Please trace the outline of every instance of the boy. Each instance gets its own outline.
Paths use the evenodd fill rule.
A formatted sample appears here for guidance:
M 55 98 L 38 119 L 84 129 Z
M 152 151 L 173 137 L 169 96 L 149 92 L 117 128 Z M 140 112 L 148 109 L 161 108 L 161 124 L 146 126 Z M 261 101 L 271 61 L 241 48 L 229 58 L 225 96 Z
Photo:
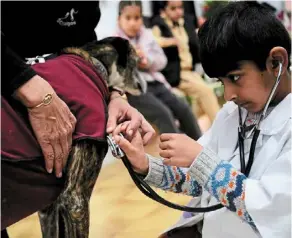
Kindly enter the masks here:
M 211 77 L 216 77 L 224 84 L 225 90 L 224 95 L 227 102 L 217 116 L 210 130 L 197 142 L 183 135 L 175 134 L 161 134 L 160 155 L 164 160 L 158 160 L 144 154 L 140 134 L 135 134 L 134 138 L 128 138 L 130 142 L 116 135 L 115 140 L 126 153 L 136 172 L 146 175 L 145 180 L 150 184 L 165 190 L 187 194 L 196 198 L 192 200 L 189 206 L 202 207 L 210 206 L 220 203 L 224 208 L 207 213 L 191 213 L 185 212 L 178 223 L 160 237 L 197 237 L 197 224 L 203 221 L 202 230 L 199 234 L 204 238 L 250 238 L 263 237 L 267 238 L 282 237 L 291 237 L 291 79 L 290 64 L 291 48 L 291 39 L 286 29 L 272 13 L 263 6 L 255 2 L 231 2 L 217 12 L 206 21 L 199 31 L 200 55 L 205 72 Z M 271 103 L 266 104 L 275 84 L 280 78 L 279 83 L 272 98 Z M 248 163 L 250 155 L 254 155 L 253 163 L 248 173 L 244 168 Z M 252 141 L 257 131 L 256 125 L 260 119 L 259 134 L 256 144 Z M 265 105 L 269 105 L 267 113 L 261 118 Z M 238 125 L 242 125 L 242 131 L 239 135 Z M 243 158 L 245 166 L 241 166 Z M 255 150 L 251 148 L 253 143 Z

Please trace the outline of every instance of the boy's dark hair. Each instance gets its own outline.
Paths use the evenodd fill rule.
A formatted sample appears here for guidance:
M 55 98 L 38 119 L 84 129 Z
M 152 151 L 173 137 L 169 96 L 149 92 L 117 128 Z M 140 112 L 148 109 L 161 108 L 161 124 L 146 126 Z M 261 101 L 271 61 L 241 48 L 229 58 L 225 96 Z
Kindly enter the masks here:
M 121 0 L 119 3 L 119 15 L 121 15 L 123 9 L 128 6 L 136 6 L 140 7 L 141 13 L 141 17 L 142 15 L 142 2 L 139 0 L 125 1 Z
M 238 62 L 245 60 L 253 61 L 262 72 L 266 69 L 266 61 L 270 51 L 273 47 L 280 46 L 286 49 L 289 59 L 289 63 L 288 67 L 290 66 L 291 44 L 291 39 L 288 32 L 283 25 L 274 15 L 271 11 L 257 2 L 240 1 L 229 3 L 219 9 L 205 22 L 198 32 L 200 47 L 200 54 L 202 65 L 206 73 L 210 77 L 223 77 L 229 72 L 238 68 Z

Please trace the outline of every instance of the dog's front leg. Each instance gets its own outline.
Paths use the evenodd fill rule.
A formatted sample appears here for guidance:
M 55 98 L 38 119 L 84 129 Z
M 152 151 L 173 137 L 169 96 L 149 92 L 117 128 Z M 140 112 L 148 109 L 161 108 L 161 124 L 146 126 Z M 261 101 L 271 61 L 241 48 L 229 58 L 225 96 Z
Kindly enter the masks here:
M 40 222 L 41 230 L 44 238 L 59 238 L 59 213 L 57 208 L 56 210 L 56 206 L 55 202 L 53 203 L 44 209 L 38 212 L 38 214 Z
M 107 143 L 98 143 L 87 140 L 85 140 L 77 143 L 73 148 L 71 158 L 69 161 L 66 176 L 65 188 L 58 198 L 50 207 L 51 208 L 40 213 L 41 224 L 44 238 L 87 238 L 89 235 L 89 201 L 104 158 L 107 151 Z M 58 223 L 57 225 L 54 219 L 57 219 Z M 56 236 L 52 236 L 53 233 L 57 234 Z

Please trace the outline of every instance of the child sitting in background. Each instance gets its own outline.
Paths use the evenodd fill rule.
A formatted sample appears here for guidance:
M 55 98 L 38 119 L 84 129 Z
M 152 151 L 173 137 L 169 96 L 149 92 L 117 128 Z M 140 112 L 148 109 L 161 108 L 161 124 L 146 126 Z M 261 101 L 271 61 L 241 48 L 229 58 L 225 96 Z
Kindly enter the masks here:
M 147 93 L 140 96 L 129 96 L 128 100 L 131 105 L 136 108 L 144 115 L 146 119 L 156 125 L 161 133 L 171 133 L 179 132 L 175 123 L 175 118 L 179 120 L 181 130 L 193 139 L 197 139 L 201 136 L 201 132 L 196 120 L 189 106 L 178 98 L 170 91 L 170 87 L 164 77 L 159 71 L 165 67 L 167 60 L 162 50 L 156 42 L 150 30 L 146 29 L 143 24 L 142 15 L 142 6 L 141 1 L 121 1 L 119 5 L 119 10 L 118 25 L 116 35 L 129 40 L 136 49 L 140 59 L 138 66 L 140 77 L 143 77 L 148 83 Z
M 199 55 L 199 48 L 197 36 L 193 18 L 188 15 L 184 15 L 183 1 L 161 1 L 161 14 L 155 17 L 152 22 L 153 26 L 152 30 L 155 38 L 164 51 L 165 55 L 167 56 L 168 62 L 162 72 L 172 87 L 177 88 L 190 97 L 192 104 L 192 110 L 194 115 L 198 116 L 205 114 L 208 118 L 211 125 L 220 107 L 217 98 L 212 88 L 206 84 L 198 73 L 194 71 L 196 63 L 200 63 Z

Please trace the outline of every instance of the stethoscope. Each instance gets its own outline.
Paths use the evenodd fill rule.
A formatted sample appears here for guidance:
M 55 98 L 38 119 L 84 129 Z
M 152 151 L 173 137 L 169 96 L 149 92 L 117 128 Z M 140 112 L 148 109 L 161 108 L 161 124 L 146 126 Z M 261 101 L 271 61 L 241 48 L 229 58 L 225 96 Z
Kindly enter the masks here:
M 258 137 L 260 133 L 260 125 L 261 121 L 265 118 L 268 108 L 277 88 L 279 84 L 282 71 L 282 63 L 279 63 L 279 72 L 277 76 L 276 81 L 273 87 L 266 103 L 264 109 L 252 130 L 245 137 L 244 133 L 241 113 L 241 109 L 242 108 L 238 107 L 239 117 L 238 138 L 238 143 L 240 158 L 241 172 L 247 177 L 248 177 L 254 160 L 254 156 L 256 144 Z M 174 209 L 183 211 L 201 213 L 214 211 L 223 207 L 223 205 L 219 204 L 207 207 L 203 207 L 197 208 L 179 205 L 168 201 L 161 197 L 144 181 L 142 176 L 134 172 L 130 163 L 125 154 L 115 142 L 111 136 L 107 136 L 108 144 L 112 153 L 114 157 L 121 158 L 131 177 L 134 182 L 143 194 L 152 199 L 164 205 Z M 246 167 L 245 164 L 244 143 L 244 139 L 250 137 L 253 132 L 253 135 L 250 150 L 249 157 Z M 120 136 L 124 136 L 121 133 Z

